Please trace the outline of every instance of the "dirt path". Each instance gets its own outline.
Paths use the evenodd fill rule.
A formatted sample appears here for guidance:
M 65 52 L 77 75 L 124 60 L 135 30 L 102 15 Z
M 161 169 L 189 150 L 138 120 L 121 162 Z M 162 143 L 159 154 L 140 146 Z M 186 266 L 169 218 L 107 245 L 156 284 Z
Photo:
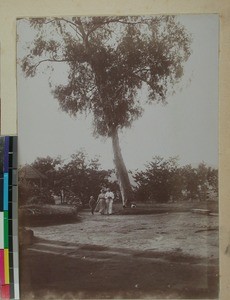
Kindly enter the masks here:
M 209 216 L 186 213 L 176 213 L 151 215 L 129 216 L 111 215 L 113 216 L 90 215 L 88 211 L 81 213 L 81 221 L 73 224 L 33 228 L 36 237 L 38 237 L 37 243 L 21 251 L 20 265 L 21 279 L 21 299 L 115 299 L 135 299 L 140 298 L 159 299 L 172 298 L 176 299 L 187 298 L 193 299 L 200 298 L 212 299 L 218 297 L 218 241 L 217 218 Z
M 102 216 L 98 214 L 92 216 L 88 211 L 80 213 L 81 222 L 72 224 L 61 225 L 45 227 L 33 227 L 35 236 L 45 239 L 55 241 L 61 241 L 71 243 L 86 244 L 137 250 L 174 251 L 179 251 L 186 254 L 203 257 L 218 257 L 218 217 L 212 216 L 200 215 L 188 212 L 186 213 L 166 213 L 151 215 L 141 215 L 137 216 L 133 215 L 126 216 L 122 215 Z

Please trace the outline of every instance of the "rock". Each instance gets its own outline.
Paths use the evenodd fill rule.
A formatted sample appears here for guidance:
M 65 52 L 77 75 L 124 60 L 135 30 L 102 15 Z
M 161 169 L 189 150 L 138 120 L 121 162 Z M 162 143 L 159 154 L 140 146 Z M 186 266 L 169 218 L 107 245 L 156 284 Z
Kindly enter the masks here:
M 21 228 L 19 230 L 19 237 L 20 245 L 24 246 L 28 246 L 33 244 L 34 240 L 34 233 L 31 229 Z

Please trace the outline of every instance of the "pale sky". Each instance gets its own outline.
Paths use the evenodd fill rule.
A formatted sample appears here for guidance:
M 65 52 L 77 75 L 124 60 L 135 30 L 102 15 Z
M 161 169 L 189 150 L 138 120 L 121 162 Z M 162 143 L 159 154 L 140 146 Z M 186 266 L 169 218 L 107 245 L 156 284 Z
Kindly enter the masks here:
M 196 165 L 203 161 L 212 166 L 218 167 L 218 54 L 219 32 L 219 20 L 217 15 L 204 15 L 188 15 L 180 16 L 179 19 L 193 36 L 192 53 L 185 66 L 183 81 L 175 90 L 175 95 L 168 98 L 168 104 L 164 106 L 157 104 L 145 106 L 145 111 L 142 117 L 133 123 L 132 129 L 125 129 L 120 135 L 120 142 L 124 160 L 128 169 L 142 169 L 146 163 L 151 161 L 153 156 L 158 155 L 165 157 L 179 156 L 181 165 L 189 164 Z M 31 163 L 37 157 L 55 156 L 60 155 L 66 159 L 77 150 L 84 148 L 91 159 L 98 154 L 103 168 L 114 168 L 111 140 L 95 139 L 92 135 L 91 118 L 82 116 L 74 119 L 59 109 L 57 100 L 52 97 L 48 83 L 48 76 L 40 71 L 34 78 L 25 78 L 19 69 L 17 83 L 18 87 L 18 124 L 19 146 L 19 164 Z M 24 54 L 26 41 L 31 41 L 32 31 L 26 27 L 25 23 L 19 21 L 18 26 L 19 41 L 18 46 L 18 57 Z M 61 82 L 65 75 L 65 69 L 59 66 L 53 75 L 56 80 Z M 140 97 L 145 97 L 144 89 Z

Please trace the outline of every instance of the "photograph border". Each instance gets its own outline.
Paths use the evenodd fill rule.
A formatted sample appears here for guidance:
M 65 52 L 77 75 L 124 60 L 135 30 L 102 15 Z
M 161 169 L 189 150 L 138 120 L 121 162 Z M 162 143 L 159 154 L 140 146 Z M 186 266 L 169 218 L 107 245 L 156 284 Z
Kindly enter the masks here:
M 229 60 L 230 52 L 230 2 L 227 0 L 173 0 L 169 1 L 165 0 L 135 0 L 135 6 L 133 0 L 95 0 L 40 0 L 39 2 L 35 0 L 0 0 L 0 40 L 2 48 L 1 63 L 1 91 L 2 95 L 1 112 L 1 133 L 4 135 L 12 135 L 17 134 L 17 115 L 16 80 L 16 18 L 25 17 L 53 16 L 64 15 L 131 15 L 164 14 L 205 14 L 214 13 L 219 14 L 220 20 L 219 83 L 219 181 L 220 192 L 219 195 L 220 217 L 220 299 L 227 299 L 230 291 L 230 271 L 229 267 L 230 249 L 229 210 L 228 196 L 230 191 L 230 186 L 228 180 L 230 173 L 230 158 L 229 154 L 230 144 L 229 136 L 230 126 L 228 111 L 230 110 L 228 80 L 230 76 Z

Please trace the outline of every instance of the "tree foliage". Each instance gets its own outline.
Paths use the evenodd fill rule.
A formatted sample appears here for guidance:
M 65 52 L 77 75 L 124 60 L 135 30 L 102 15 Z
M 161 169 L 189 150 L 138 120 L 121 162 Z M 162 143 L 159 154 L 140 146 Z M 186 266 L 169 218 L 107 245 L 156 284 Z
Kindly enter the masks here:
M 90 195 L 92 195 L 96 198 L 99 193 L 101 188 L 110 184 L 108 179 L 110 175 L 111 171 L 103 170 L 101 169 L 99 159 L 97 158 L 89 159 L 84 151 L 79 151 L 71 156 L 71 160 L 63 166 L 60 172 L 60 180 L 56 183 L 59 187 L 64 193 L 65 199 L 75 198 L 77 197 L 83 204 L 88 203 Z
M 200 163 L 197 168 L 187 165 L 179 168 L 178 162 L 178 158 L 173 158 L 165 159 L 156 155 L 151 162 L 147 164 L 145 170 L 136 172 L 134 175 L 134 179 L 137 185 L 136 190 L 136 198 L 140 201 L 153 201 L 160 202 L 177 201 L 182 199 L 203 201 L 208 199 L 210 192 L 211 192 L 217 196 L 218 190 L 218 170 L 208 166 L 204 163 Z
M 39 171 L 47 177 L 41 189 L 38 183 L 25 180 L 19 176 L 19 186 L 20 198 L 25 200 L 23 202 L 36 201 L 44 203 L 54 203 L 54 197 L 57 196 L 61 199 L 61 203 L 75 204 L 78 203 L 87 204 L 91 195 L 92 195 L 96 198 L 100 192 L 101 187 L 109 187 L 114 191 L 118 191 L 118 186 L 116 182 L 112 182 L 109 178 L 113 171 L 114 170 L 102 170 L 98 158 L 89 159 L 84 151 L 77 151 L 76 153 L 72 154 L 69 162 L 64 163 L 61 157 L 52 158 L 48 156 L 43 158 L 41 157 L 37 158 L 31 165 L 34 169 Z
M 31 27 L 37 32 L 37 36 L 28 48 L 28 53 L 21 61 L 22 70 L 26 76 L 34 76 L 42 63 L 53 70 L 53 63 L 64 63 L 68 68 L 66 82 L 55 85 L 51 80 L 52 94 L 58 101 L 61 109 L 73 117 L 83 113 L 91 113 L 93 117 L 93 130 L 95 136 L 111 137 L 114 155 L 114 161 L 124 207 L 131 202 L 133 195 L 128 175 L 119 144 L 118 131 L 132 125 L 133 121 L 139 118 L 143 112 L 143 101 L 149 103 L 166 103 L 168 94 L 174 91 L 175 87 L 183 75 L 183 67 L 190 55 L 191 37 L 175 16 L 150 16 L 144 17 L 140 16 L 86 17 L 52 18 L 36 18 L 28 20 Z M 139 93 L 143 88 L 146 92 L 146 99 L 140 99 Z
M 138 172 L 134 175 L 134 179 L 137 184 L 137 197 L 145 200 L 145 201 L 149 200 L 153 200 L 157 202 L 168 202 L 171 195 L 176 196 L 178 188 L 177 182 L 178 169 L 177 158 L 170 158 L 167 160 L 159 156 L 155 156 L 151 162 L 147 164 L 146 169 L 143 171 Z
M 31 165 L 34 169 L 39 171 L 42 174 L 46 176 L 46 178 L 45 183 L 44 183 L 42 188 L 42 192 L 40 191 L 39 195 L 40 201 L 42 197 L 44 202 L 49 202 L 53 203 L 54 201 L 53 195 L 60 189 L 55 185 L 55 183 L 59 178 L 59 170 L 61 167 L 63 161 L 62 160 L 60 156 L 53 158 L 49 156 L 46 157 L 38 157 Z
M 147 102 L 159 102 L 166 103 L 167 93 L 183 75 L 183 64 L 188 58 L 190 54 L 190 37 L 184 28 L 173 15 L 149 17 L 83 17 L 61 18 L 37 18 L 29 20 L 30 24 L 38 33 L 29 52 L 22 61 L 22 69 L 26 76 L 34 76 L 40 64 L 65 63 L 69 67 L 67 82 L 53 87 L 53 95 L 57 99 L 62 110 L 72 116 L 85 112 L 92 112 L 94 119 L 94 131 L 95 135 L 110 136 L 114 128 L 130 127 L 133 121 L 142 115 L 142 106 L 137 96 L 138 91 L 145 86 L 148 91 Z
M 208 196 L 209 191 L 211 190 L 216 194 L 218 194 L 218 170 L 209 166 L 208 166 L 203 162 L 199 164 L 197 168 L 192 167 L 191 165 L 187 165 L 181 168 L 181 176 L 183 184 L 183 188 L 186 192 L 187 198 L 191 199 L 195 199 L 206 200 Z

